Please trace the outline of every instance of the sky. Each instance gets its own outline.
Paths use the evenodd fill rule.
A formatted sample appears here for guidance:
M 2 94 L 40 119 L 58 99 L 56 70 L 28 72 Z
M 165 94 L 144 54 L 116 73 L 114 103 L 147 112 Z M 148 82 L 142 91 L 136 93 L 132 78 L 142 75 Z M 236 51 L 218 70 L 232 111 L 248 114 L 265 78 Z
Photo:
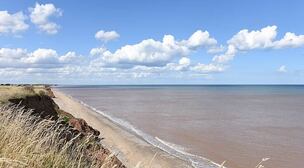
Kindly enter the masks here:
M 270 0 L 266 1 L 260 0 L 248 1 L 232 0 L 228 1 L 222 0 L 164 0 L 149 1 L 145 0 L 136 0 L 128 1 L 124 0 L 56 1 L 40 1 L 0 0 L 0 83 L 40 83 L 63 84 L 215 84 L 304 84 L 304 2 L 300 0 Z

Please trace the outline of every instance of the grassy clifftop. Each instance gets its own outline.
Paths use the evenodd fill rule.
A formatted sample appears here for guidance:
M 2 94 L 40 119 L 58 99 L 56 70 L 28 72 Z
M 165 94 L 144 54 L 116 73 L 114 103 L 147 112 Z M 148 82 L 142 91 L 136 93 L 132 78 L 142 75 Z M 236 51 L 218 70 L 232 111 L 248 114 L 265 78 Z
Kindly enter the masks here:
M 125 167 L 111 152 L 102 145 L 99 131 L 92 128 L 84 120 L 76 118 L 60 109 L 51 98 L 53 95 L 50 89 L 44 86 L 28 86 L 0 86 L 0 167 L 77 167 Z

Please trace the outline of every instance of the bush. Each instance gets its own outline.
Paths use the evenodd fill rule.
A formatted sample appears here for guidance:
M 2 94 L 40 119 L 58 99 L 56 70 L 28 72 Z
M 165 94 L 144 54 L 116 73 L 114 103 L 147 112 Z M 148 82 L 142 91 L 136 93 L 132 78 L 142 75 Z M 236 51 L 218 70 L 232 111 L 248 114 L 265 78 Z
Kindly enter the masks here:
M 41 96 L 45 96 L 46 95 L 45 91 L 41 90 L 37 93 Z
M 66 116 L 65 116 L 61 119 L 63 119 L 64 123 L 68 123 L 69 122 L 69 118 Z
M 29 93 L 35 93 L 33 86 L 25 86 L 24 89 L 26 91 Z

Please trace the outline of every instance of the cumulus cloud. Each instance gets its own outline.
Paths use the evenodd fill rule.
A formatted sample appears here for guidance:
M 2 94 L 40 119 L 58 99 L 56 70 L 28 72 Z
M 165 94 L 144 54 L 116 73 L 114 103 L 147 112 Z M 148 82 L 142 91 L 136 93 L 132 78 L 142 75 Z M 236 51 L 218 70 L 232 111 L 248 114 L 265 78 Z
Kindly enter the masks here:
M 113 53 L 109 52 L 105 52 L 103 56 L 103 60 L 107 63 L 126 65 L 133 65 L 135 64 L 151 66 L 155 66 L 159 65 L 160 66 L 164 65 L 170 61 L 175 56 L 184 56 L 188 53 L 188 49 L 185 47 L 177 45 L 175 41 L 173 36 L 164 36 L 163 41 L 158 41 L 151 39 L 144 40 L 138 44 L 132 45 L 127 45 L 117 50 Z
M 214 46 L 218 43 L 217 42 L 214 38 L 211 38 L 209 32 L 207 31 L 198 30 L 190 36 L 188 40 L 182 41 L 182 43 L 186 43 L 187 46 L 192 49 L 195 49 L 199 47 L 210 46 Z
M 20 68 L 51 68 L 62 67 L 66 65 L 64 64 L 71 64 L 76 65 L 80 63 L 80 62 L 84 62 L 82 57 L 78 55 L 77 56 L 75 52 L 68 52 L 64 55 L 58 55 L 56 51 L 52 49 L 47 49 L 39 48 L 32 52 L 28 52 L 26 49 L 16 48 L 0 48 L 0 67 L 13 68 L 11 67 Z
M 67 52 L 66 54 L 59 57 L 58 58 L 59 62 L 62 63 L 66 63 L 64 64 L 71 63 L 79 63 L 83 61 L 84 61 L 82 57 L 76 54 L 76 52 L 72 51 Z
M 19 59 L 23 57 L 27 54 L 27 50 L 26 49 L 18 48 L 14 49 L 8 48 L 0 48 L 0 58 L 5 59 L 3 58 L 10 59 Z
M 182 57 L 179 61 L 179 63 L 180 65 L 189 66 L 191 62 L 189 58 L 185 57 Z
M 296 35 L 295 33 L 287 32 L 284 37 L 280 40 L 274 42 L 273 45 L 274 48 L 277 49 L 283 48 L 290 47 L 294 48 L 303 46 L 304 44 L 304 35 Z
M 3 78 L 17 77 L 25 74 L 23 73 L 25 72 L 20 71 L 19 69 L 11 68 L 0 68 L 0 76 Z
M 46 4 L 42 4 L 36 3 L 34 8 L 29 8 L 31 22 L 35 24 L 40 30 L 48 34 L 56 34 L 58 31 L 60 27 L 59 25 L 54 22 L 50 21 L 50 18 L 53 17 L 57 17 L 62 16 L 62 10 L 58 8 L 54 7 L 56 6 L 50 3 Z
M 23 63 L 22 63 L 21 59 L 27 56 L 27 50 L 25 49 L 18 48 L 14 49 L 8 48 L 0 48 L 0 68 L 11 68 L 15 67 L 16 68 L 20 68 L 24 67 Z
M 210 37 L 209 32 L 205 31 L 198 30 L 191 35 L 187 40 L 180 40 L 182 41 L 175 40 L 175 37 L 171 35 L 165 35 L 161 41 L 156 40 L 152 39 L 147 39 L 140 42 L 136 44 L 130 45 L 126 45 L 112 52 L 103 48 L 94 48 L 90 51 L 92 55 L 100 55 L 101 59 L 98 59 L 103 62 L 103 65 L 114 65 L 122 67 L 132 67 L 136 65 L 151 66 L 164 66 L 174 60 L 180 58 L 189 56 L 191 52 L 199 49 L 200 48 L 210 48 L 216 46 L 217 42 L 214 38 Z
M 230 44 L 227 48 L 226 52 L 223 54 L 214 56 L 213 59 L 214 62 L 221 63 L 225 63 L 233 59 L 235 55 L 236 55 L 238 51 L 235 46 L 231 45 Z
M 92 48 L 90 51 L 90 55 L 94 56 L 103 55 L 103 53 L 107 51 L 107 49 L 103 47 L 99 48 Z
M 120 35 L 115 31 L 107 31 L 102 30 L 98 31 L 95 35 L 95 38 L 98 40 L 100 40 L 104 42 L 108 42 L 109 41 L 114 40 L 120 37 Z
M 279 40 L 275 40 L 277 36 L 277 26 L 268 26 L 258 30 L 254 31 L 250 31 L 246 29 L 240 31 L 231 38 L 227 43 L 228 46 L 226 52 L 222 54 L 218 55 L 216 55 L 213 59 L 214 62 L 223 63 L 225 63 L 231 60 L 235 57 L 238 52 L 243 51 L 248 51 L 256 49 L 279 49 L 289 47 L 300 47 L 304 45 L 304 35 L 297 35 L 293 33 L 287 32 L 283 38 Z
M 217 64 L 211 64 L 213 63 L 208 64 L 204 64 L 198 63 L 198 64 L 192 67 L 191 66 L 191 70 L 202 73 L 207 73 L 218 72 L 222 72 L 226 69 L 225 68 L 223 65 Z
M 27 29 L 28 29 L 29 25 L 25 23 L 26 18 L 27 18 L 22 12 L 18 12 L 14 14 L 7 13 L 9 12 L 7 11 L 0 11 L 0 34 L 11 33 L 13 34 L 16 33 L 24 31 Z
M 165 68 L 170 69 L 168 70 L 180 71 L 185 70 L 190 66 L 191 62 L 191 60 L 190 59 L 186 57 L 182 57 L 179 61 L 178 63 L 168 63 Z
M 238 50 L 250 50 L 258 48 L 268 48 L 272 46 L 272 43 L 275 38 L 277 34 L 277 26 L 268 26 L 264 28 L 263 28 L 260 30 L 255 31 L 251 31 L 247 30 L 248 29 L 242 30 L 235 35 L 228 41 L 228 45 L 232 45 L 233 46 Z
M 221 45 L 219 46 L 213 45 L 215 46 L 210 47 L 207 52 L 210 54 L 214 54 L 223 53 L 221 52 L 225 51 L 225 46 Z
M 55 50 L 51 49 L 38 49 L 28 55 L 28 57 L 25 57 L 24 60 L 25 63 L 34 64 L 57 64 L 58 62 L 57 56 L 57 52 Z
M 282 65 L 276 70 L 281 73 L 286 73 L 287 71 L 287 69 L 285 65 Z
M 239 50 L 240 51 L 246 51 L 256 49 L 268 48 L 273 46 L 273 41 L 275 38 L 277 34 L 277 27 L 275 26 L 268 26 L 260 30 L 254 31 L 250 31 L 246 29 L 240 31 L 231 38 L 227 43 L 228 45 L 227 50 L 224 54 L 215 56 L 213 59 L 213 61 L 221 63 L 224 63 L 229 61 L 232 60 Z

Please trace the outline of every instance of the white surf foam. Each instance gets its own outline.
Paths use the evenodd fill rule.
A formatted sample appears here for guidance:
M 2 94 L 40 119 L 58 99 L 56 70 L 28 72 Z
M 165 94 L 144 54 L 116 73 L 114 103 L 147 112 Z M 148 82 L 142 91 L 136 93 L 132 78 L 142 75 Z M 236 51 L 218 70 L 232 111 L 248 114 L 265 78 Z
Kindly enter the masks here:
M 66 94 L 69 97 L 77 101 L 81 104 L 90 109 L 102 115 L 111 121 L 132 133 L 134 133 L 150 144 L 166 152 L 171 155 L 179 158 L 190 163 L 194 168 L 218 168 L 220 165 L 206 158 L 186 152 L 185 148 L 179 145 L 174 144 L 169 142 L 167 142 L 157 137 L 154 137 L 142 131 L 126 121 L 116 117 L 114 117 L 99 110 L 70 95 Z

